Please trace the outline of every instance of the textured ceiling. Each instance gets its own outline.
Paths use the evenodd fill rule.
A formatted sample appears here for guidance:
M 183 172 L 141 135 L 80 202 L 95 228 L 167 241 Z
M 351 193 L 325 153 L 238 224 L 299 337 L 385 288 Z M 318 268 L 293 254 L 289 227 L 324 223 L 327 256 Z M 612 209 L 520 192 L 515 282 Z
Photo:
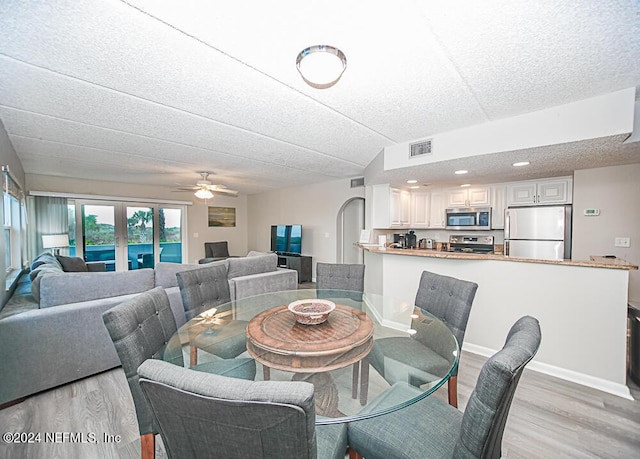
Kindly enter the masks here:
M 170 186 L 194 183 L 202 169 L 213 172 L 212 181 L 249 194 L 277 188 L 358 176 L 385 146 L 563 104 L 640 85 L 640 5 L 634 1 L 455 1 L 374 2 L 338 1 L 221 2 L 160 0 L 148 1 L 3 1 L 0 13 L 0 117 L 27 173 Z M 463 166 L 474 171 L 476 181 L 501 181 L 569 173 L 580 168 L 640 162 L 640 143 L 621 146 L 622 136 L 534 150 L 539 159 L 535 168 L 515 171 L 503 164 L 510 153 L 466 159 Z M 313 44 L 332 44 L 346 53 L 349 66 L 337 86 L 320 91 L 305 85 L 294 67 L 297 52 Z M 450 179 L 449 164 L 414 170 L 421 182 L 446 184 Z M 402 182 L 406 170 L 380 174 L 379 179 Z

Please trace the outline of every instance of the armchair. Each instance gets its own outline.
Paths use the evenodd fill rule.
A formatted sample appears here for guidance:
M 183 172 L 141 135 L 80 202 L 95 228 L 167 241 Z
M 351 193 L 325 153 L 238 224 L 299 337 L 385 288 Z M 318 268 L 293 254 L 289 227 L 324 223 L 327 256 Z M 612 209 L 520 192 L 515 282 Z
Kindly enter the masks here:
M 228 249 L 228 241 L 219 241 L 217 242 L 207 242 L 204 244 L 205 248 L 205 258 L 200 259 L 198 263 L 203 264 L 226 259 L 230 257 Z

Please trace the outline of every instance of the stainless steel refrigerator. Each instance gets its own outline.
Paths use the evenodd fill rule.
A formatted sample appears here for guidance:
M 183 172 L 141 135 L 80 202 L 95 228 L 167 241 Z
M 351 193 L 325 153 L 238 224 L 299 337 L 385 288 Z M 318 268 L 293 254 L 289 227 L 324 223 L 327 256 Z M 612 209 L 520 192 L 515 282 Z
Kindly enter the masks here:
M 572 205 L 560 205 L 558 206 L 508 207 L 505 213 L 505 255 L 512 257 L 554 260 L 571 259 Z

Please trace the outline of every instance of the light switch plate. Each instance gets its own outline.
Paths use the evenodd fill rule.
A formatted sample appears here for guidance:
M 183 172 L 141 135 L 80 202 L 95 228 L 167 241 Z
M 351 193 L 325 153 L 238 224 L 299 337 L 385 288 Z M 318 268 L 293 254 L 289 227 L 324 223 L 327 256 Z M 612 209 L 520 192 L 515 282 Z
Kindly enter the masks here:
M 630 238 L 628 237 L 616 237 L 615 240 L 615 244 L 613 244 L 617 247 L 630 247 Z

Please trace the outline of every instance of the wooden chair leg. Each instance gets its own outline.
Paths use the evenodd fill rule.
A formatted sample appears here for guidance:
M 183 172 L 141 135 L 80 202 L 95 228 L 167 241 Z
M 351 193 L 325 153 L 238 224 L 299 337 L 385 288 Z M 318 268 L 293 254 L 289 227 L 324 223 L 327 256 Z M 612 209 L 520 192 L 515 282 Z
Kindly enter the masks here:
M 193 367 L 197 365 L 197 347 L 192 345 L 191 347 L 190 345 L 190 367 Z
M 352 448 L 349 447 L 348 450 L 349 455 L 349 459 L 364 459 L 357 451 Z
M 457 392 L 457 375 L 455 375 L 450 377 L 448 381 L 448 400 L 450 405 L 456 408 L 458 407 Z
M 152 432 L 147 434 L 141 435 L 140 439 L 141 443 L 141 459 L 155 459 L 155 436 Z

